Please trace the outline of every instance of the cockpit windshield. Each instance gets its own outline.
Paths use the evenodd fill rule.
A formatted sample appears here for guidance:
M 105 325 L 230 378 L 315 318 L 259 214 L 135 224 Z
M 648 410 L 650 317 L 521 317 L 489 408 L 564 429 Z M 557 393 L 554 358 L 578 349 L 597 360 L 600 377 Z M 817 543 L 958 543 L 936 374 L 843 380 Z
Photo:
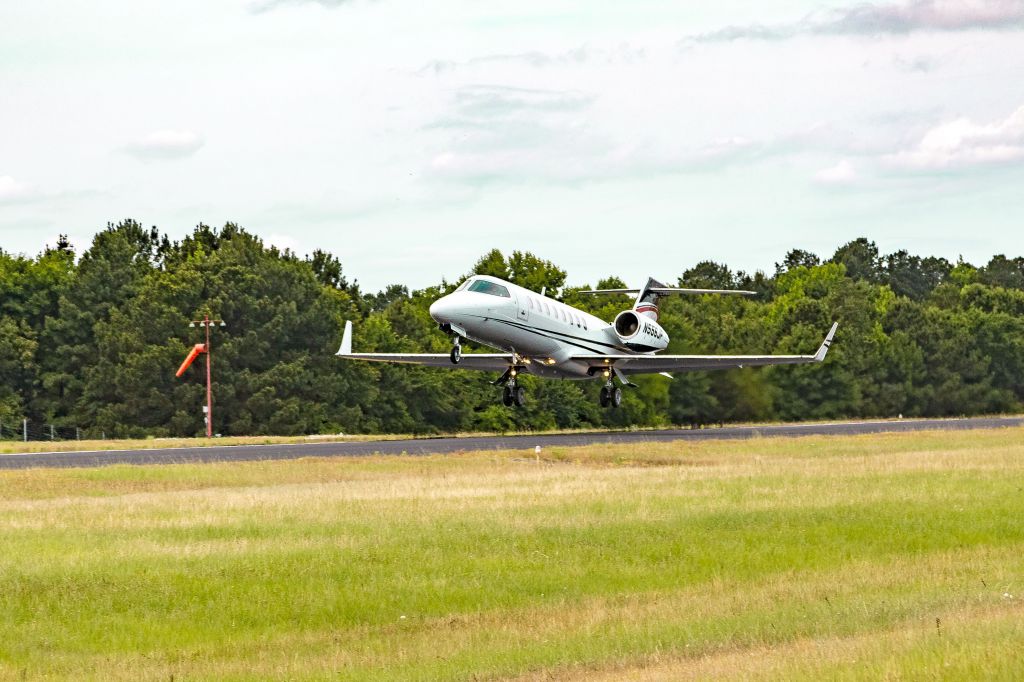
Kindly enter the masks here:
M 459 285 L 455 291 L 461 291 L 465 289 L 474 280 L 471 278 L 467 278 L 463 283 Z
M 472 281 L 467 290 L 475 292 L 488 294 L 507 298 L 511 298 L 508 289 L 501 285 L 481 279 Z

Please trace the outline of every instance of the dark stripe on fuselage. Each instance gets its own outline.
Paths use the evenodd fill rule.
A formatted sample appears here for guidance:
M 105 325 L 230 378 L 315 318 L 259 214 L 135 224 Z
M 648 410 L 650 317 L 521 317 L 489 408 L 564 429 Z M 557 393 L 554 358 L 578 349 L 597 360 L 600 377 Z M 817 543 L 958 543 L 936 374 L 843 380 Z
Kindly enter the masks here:
M 572 335 L 555 330 L 541 329 L 517 322 L 509 322 L 519 328 L 531 331 L 537 331 L 546 332 L 549 334 L 555 334 L 567 340 L 571 340 L 603 346 L 618 351 L 627 351 L 631 350 L 625 346 L 619 346 L 600 341 L 596 341 L 586 338 Z M 557 340 L 562 340 L 562 339 L 554 338 Z
M 546 334 L 536 328 L 502 319 L 494 317 L 487 317 L 479 316 L 485 320 L 490 320 L 508 325 L 518 329 L 532 333 L 552 340 L 561 341 L 596 354 L 603 354 L 602 350 L 596 349 L 582 345 L 578 343 Z M 606 344 L 598 344 L 601 345 L 608 345 Z

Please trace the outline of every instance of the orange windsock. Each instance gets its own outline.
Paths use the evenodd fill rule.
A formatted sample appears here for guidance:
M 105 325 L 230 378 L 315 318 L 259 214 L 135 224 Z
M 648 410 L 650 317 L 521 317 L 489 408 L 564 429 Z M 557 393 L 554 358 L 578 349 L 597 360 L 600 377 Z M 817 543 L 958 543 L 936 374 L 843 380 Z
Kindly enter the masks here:
M 205 344 L 196 344 L 189 353 L 175 375 L 179 378 L 188 368 L 200 354 L 206 352 Z

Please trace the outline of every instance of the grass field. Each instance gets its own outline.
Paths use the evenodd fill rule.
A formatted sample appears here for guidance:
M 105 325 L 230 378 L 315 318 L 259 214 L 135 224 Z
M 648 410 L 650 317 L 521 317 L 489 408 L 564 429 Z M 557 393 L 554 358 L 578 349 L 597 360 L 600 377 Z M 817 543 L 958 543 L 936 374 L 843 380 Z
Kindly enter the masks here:
M 1024 672 L 1024 429 L 999 430 L 551 449 L 535 459 L 532 453 L 471 453 L 442 457 L 395 457 L 0 472 L 0 679 L 511 679 L 862 678 L 1020 679 Z
M 0 455 L 7 454 L 46 452 L 66 452 L 85 451 L 206 447 L 250 445 L 291 444 L 297 443 L 383 440 L 413 437 L 411 436 L 385 435 L 326 435 L 317 437 L 301 436 L 232 436 L 220 438 L 156 438 L 134 439 L 82 440 L 0 441 Z

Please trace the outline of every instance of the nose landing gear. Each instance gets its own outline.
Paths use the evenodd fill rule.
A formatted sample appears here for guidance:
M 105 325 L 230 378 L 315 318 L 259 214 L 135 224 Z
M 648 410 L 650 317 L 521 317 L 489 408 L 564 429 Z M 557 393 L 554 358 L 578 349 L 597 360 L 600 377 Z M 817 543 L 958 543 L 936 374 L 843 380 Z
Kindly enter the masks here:
M 461 360 L 462 355 L 460 339 L 457 335 L 454 339 L 454 344 L 450 354 L 450 359 L 453 364 L 458 364 Z

